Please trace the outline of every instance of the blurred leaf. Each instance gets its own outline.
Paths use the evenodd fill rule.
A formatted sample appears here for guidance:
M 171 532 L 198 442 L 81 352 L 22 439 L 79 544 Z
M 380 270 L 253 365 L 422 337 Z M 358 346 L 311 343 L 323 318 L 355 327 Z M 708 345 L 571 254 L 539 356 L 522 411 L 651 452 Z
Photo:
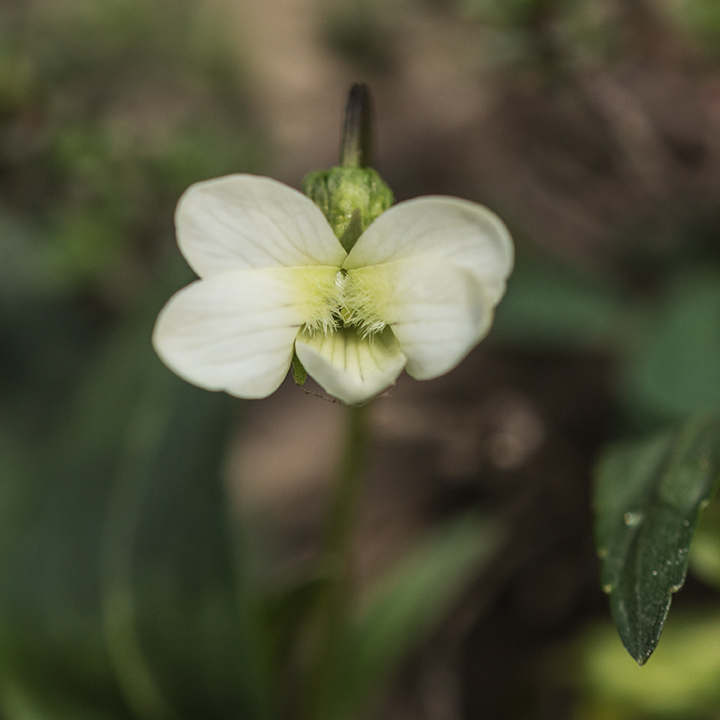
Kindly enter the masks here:
M 684 276 L 679 279 L 660 309 L 652 331 L 647 338 L 642 337 L 631 352 L 626 382 L 628 400 L 641 411 L 645 409 L 680 417 L 702 411 L 720 412 L 720 276 L 704 273 Z
M 374 0 L 325 0 L 320 4 L 321 14 L 321 33 L 325 45 L 348 60 L 375 73 L 387 72 L 393 69 L 393 9 L 387 1 L 381 2 Z
M 49 439 L 29 438 L 27 463 L 2 463 L 13 472 L 3 478 L 4 495 L 23 496 L 1 512 L 8 512 L 13 533 L 3 533 L 0 549 L 0 704 L 10 720 L 44 716 L 32 707 L 51 708 L 46 717 L 69 717 L 81 705 L 86 717 L 256 717 L 261 689 L 254 652 L 252 620 L 238 581 L 220 478 L 224 441 L 229 427 L 231 398 L 203 391 L 179 381 L 157 360 L 149 343 L 155 306 L 145 318 L 112 338 Z
M 720 502 L 715 501 L 710 503 L 703 513 L 694 538 L 690 556 L 690 566 L 693 573 L 705 582 L 714 586 L 720 590 Z
M 258 136 L 237 125 L 237 121 L 233 118 L 224 122 L 220 119 L 203 118 L 202 122 L 191 126 L 178 128 L 171 138 L 155 143 L 153 155 L 146 163 L 150 184 L 164 188 L 176 198 L 192 183 L 205 179 L 241 171 L 248 172 L 261 167 L 261 159 L 266 150 Z
M 566 268 L 532 258 L 520 259 L 509 281 L 507 293 L 498 307 L 492 333 L 495 339 L 526 345 L 538 345 L 542 347 L 588 347 L 607 344 L 616 328 L 616 321 L 621 305 L 621 298 L 613 288 L 585 281 Z
M 720 692 L 720 652 L 720 618 L 717 614 L 692 616 L 674 613 L 663 635 L 663 641 L 653 657 L 653 662 L 640 669 L 631 661 L 617 642 L 616 634 L 609 625 L 593 628 L 583 638 L 581 648 L 582 702 L 589 710 L 576 716 L 586 718 L 613 718 L 617 720 L 628 720 L 654 718 L 716 718 Z
M 522 27 L 530 25 L 542 18 L 547 17 L 556 10 L 572 4 L 577 0 L 462 0 L 461 7 L 465 13 L 481 21 L 504 27 Z
M 266 152 L 242 76 L 237 37 L 230 32 L 225 9 L 198 9 L 192 0 L 159 0 L 149 3 L 138 0 L 80 0 L 72 3 L 52 3 L 41 9 L 26 5 L 0 9 L 0 171 L 6 207 L 12 208 L 11 247 L 3 251 L 23 273 L 17 276 L 8 269 L 9 285 L 47 286 L 50 291 L 99 296 L 114 309 L 139 293 L 156 256 L 155 247 L 171 234 L 173 205 L 191 182 L 233 172 L 258 170 Z M 18 239 L 30 231 L 38 236 L 34 244 L 18 249 Z M 6 230 L 5 218 L 0 215 L 0 229 Z
M 280 668 L 285 666 L 297 640 L 304 632 L 309 619 L 312 623 L 312 614 L 316 607 L 318 599 L 327 586 L 328 580 L 326 576 L 304 577 L 295 579 L 288 586 L 264 599 L 263 606 L 267 650 L 271 666 Z
M 472 515 L 454 519 L 435 531 L 385 575 L 372 590 L 364 603 L 341 653 L 343 660 L 336 669 L 335 686 L 327 700 L 336 708 L 331 717 L 350 718 L 362 713 L 366 705 L 375 698 L 412 650 L 428 638 L 461 595 L 479 575 L 485 563 L 493 557 L 502 539 L 501 529 L 495 522 Z
M 109 212 L 99 212 L 84 208 L 78 211 L 69 212 L 63 217 L 58 219 L 57 228 L 52 244 L 48 246 L 43 265 L 55 278 L 62 279 L 70 286 L 82 285 L 87 279 L 98 278 L 109 275 L 108 271 L 121 265 L 130 240 L 117 220 Z
M 598 463 L 595 497 L 597 547 L 602 563 L 601 581 L 604 589 L 609 594 L 613 618 L 623 643 L 630 654 L 643 665 L 657 646 L 671 601 L 671 595 L 683 586 L 688 564 L 688 553 L 701 509 L 717 490 L 720 473 L 720 417 L 703 417 L 688 423 L 675 433 L 667 433 L 639 442 L 618 444 L 607 449 Z
M 38 229 L 29 219 L 9 213 L 4 209 L 0 209 L 0 236 L 3 240 L 0 244 L 0 302 L 4 304 L 19 301 L 26 301 L 30 297 L 46 294 L 49 289 L 53 289 L 48 274 L 42 272 L 42 256 Z
M 715 0 L 664 0 L 661 4 L 676 22 L 690 35 L 702 44 L 708 52 L 716 56 L 720 51 L 720 4 Z
M 482 21 L 502 26 L 521 26 L 527 24 L 538 6 L 542 3 L 543 0 L 463 0 L 461 7 L 465 13 Z

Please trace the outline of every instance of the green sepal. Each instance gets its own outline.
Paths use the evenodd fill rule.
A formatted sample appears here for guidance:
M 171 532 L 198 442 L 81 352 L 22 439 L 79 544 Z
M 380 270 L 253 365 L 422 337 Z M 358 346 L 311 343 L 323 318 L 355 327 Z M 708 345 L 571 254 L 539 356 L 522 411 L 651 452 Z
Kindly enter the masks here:
M 302 191 L 318 205 L 328 220 L 335 234 L 343 243 L 343 247 L 349 252 L 359 236 L 375 219 L 393 204 L 394 198 L 392 191 L 373 168 L 344 167 L 335 167 L 330 169 L 314 171 L 308 174 L 302 182 Z M 357 226 L 359 220 L 360 233 Z
M 362 225 L 362 214 L 359 209 L 355 209 L 352 214 L 350 220 L 346 226 L 342 235 L 339 239 L 342 246 L 348 252 L 351 250 L 362 233 L 364 229 Z
M 293 379 L 297 386 L 302 387 L 307 379 L 307 372 L 296 354 L 294 353 L 291 366 L 293 377 Z

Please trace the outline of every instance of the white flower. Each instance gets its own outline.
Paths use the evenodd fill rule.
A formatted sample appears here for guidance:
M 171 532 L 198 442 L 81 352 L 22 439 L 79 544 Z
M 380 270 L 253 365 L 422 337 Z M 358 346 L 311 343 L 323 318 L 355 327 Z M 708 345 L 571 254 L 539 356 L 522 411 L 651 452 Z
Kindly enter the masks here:
M 175 216 L 179 248 L 200 279 L 176 293 L 160 313 L 152 338 L 158 354 L 173 371 L 195 385 L 244 398 L 263 398 L 274 392 L 286 376 L 295 352 L 309 374 L 329 393 L 347 403 L 364 402 L 392 385 L 403 369 L 418 380 L 434 378 L 452 370 L 487 333 L 513 263 L 513 248 L 509 233 L 498 217 L 479 204 L 447 197 L 424 197 L 397 204 L 371 223 L 347 254 L 320 209 L 305 195 L 272 179 L 246 175 L 234 175 L 195 184 L 180 199 Z

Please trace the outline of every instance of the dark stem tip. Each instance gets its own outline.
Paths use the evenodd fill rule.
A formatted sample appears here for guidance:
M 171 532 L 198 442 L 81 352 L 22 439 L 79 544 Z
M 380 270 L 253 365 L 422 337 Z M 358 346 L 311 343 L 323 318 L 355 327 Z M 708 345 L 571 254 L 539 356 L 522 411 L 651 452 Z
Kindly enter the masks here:
M 351 167 L 365 167 L 371 164 L 371 139 L 372 101 L 369 86 L 363 83 L 354 83 L 349 90 L 346 107 L 340 162 L 342 166 Z

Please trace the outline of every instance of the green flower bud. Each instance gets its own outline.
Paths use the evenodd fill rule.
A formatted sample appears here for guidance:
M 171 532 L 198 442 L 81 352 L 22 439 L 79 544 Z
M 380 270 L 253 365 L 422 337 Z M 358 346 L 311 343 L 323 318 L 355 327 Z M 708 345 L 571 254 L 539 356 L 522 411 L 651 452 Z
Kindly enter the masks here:
M 340 166 L 325 170 L 310 172 L 302 182 L 302 191 L 319 206 L 345 250 L 349 252 L 362 232 L 382 213 L 394 203 L 393 193 L 373 168 Z

